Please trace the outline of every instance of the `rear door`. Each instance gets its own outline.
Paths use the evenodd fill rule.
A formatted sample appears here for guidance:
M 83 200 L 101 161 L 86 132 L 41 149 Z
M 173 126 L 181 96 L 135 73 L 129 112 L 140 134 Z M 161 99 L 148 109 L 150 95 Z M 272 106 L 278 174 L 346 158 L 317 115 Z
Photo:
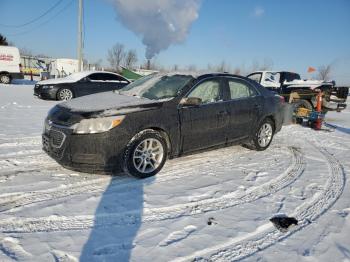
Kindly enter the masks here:
M 188 152 L 213 146 L 225 143 L 226 139 L 227 130 L 229 123 L 229 118 L 223 98 L 222 79 L 218 77 L 213 78 L 208 78 L 200 82 L 190 91 L 186 97 L 197 97 L 202 99 L 202 104 L 198 106 L 180 106 L 179 111 L 181 124 L 182 148 L 182 152 Z
M 254 127 L 262 108 L 262 98 L 257 91 L 254 86 L 247 82 L 239 78 L 229 77 L 225 77 L 225 84 L 228 90 L 228 98 L 226 103 L 228 112 L 230 116 L 228 132 L 227 136 L 229 141 L 233 141 L 241 139 L 249 136 L 251 131 Z
M 102 89 L 105 91 L 119 90 L 125 86 L 130 83 L 128 80 L 121 76 L 119 76 L 115 74 L 108 73 L 104 73 L 103 75 L 104 79 L 101 84 Z

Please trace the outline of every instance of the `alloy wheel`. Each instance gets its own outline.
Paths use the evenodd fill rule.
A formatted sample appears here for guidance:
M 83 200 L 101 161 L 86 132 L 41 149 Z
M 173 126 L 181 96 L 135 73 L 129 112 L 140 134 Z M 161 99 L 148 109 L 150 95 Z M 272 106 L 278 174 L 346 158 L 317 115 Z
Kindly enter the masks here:
M 271 141 L 273 133 L 273 129 L 270 123 L 264 123 L 261 127 L 258 133 L 258 142 L 260 147 L 266 147 Z
M 0 82 L 4 84 L 9 84 L 10 82 L 10 77 L 7 75 L 1 75 L 0 78 Z
M 145 173 L 150 173 L 156 170 L 161 164 L 163 160 L 164 156 L 164 151 L 162 143 L 158 140 L 153 138 L 149 138 L 140 142 L 138 146 L 136 148 L 133 155 L 133 163 L 135 168 L 138 172 Z
M 73 94 L 71 90 L 67 89 L 63 89 L 59 91 L 59 99 L 62 100 L 69 100 L 73 98 Z

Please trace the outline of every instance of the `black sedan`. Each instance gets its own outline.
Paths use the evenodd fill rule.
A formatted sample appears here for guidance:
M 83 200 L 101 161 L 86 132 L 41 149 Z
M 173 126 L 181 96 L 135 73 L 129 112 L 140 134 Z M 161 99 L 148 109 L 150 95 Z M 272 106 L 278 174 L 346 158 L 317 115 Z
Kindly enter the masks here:
M 131 82 L 120 75 L 114 73 L 102 71 L 86 71 L 84 72 L 75 73 L 63 78 L 44 80 L 37 83 L 34 88 L 34 95 L 38 97 L 43 99 L 64 100 L 69 100 L 73 98 L 87 95 L 96 93 L 109 91 L 121 89 L 125 86 Z
M 172 74 L 160 74 L 144 77 L 128 85 L 120 91 L 108 92 L 79 98 L 59 104 L 51 109 L 45 121 L 43 137 L 43 149 L 59 163 L 70 169 L 88 172 L 118 172 L 123 171 L 140 178 L 152 176 L 159 172 L 167 159 L 212 147 L 236 144 L 243 144 L 255 150 L 265 150 L 270 144 L 274 134 L 281 129 L 284 99 L 253 81 L 245 77 L 228 74 L 207 74 L 197 75 L 174 73 Z

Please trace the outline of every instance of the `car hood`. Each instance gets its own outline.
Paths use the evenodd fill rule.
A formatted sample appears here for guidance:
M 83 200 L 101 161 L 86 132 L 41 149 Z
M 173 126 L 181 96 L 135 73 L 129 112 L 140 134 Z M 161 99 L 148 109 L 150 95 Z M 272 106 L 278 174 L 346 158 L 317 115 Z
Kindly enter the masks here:
M 59 107 L 67 109 L 71 112 L 75 112 L 85 114 L 103 116 L 122 114 L 132 112 L 155 108 L 160 106 L 162 102 L 139 97 L 122 95 L 114 91 L 109 92 L 105 92 L 81 97 L 68 101 L 59 104 Z

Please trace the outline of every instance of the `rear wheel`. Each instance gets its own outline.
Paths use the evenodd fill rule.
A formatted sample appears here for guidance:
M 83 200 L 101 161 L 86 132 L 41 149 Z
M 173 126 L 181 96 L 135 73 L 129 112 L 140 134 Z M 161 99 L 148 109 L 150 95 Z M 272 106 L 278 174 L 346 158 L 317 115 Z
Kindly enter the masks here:
M 65 100 L 69 100 L 73 98 L 74 97 L 73 94 L 72 90 L 71 90 L 68 88 L 64 88 L 60 89 L 57 93 L 57 99 L 60 100 L 64 101 Z
M 299 115 L 300 113 L 300 109 L 306 109 L 310 111 L 312 111 L 313 107 L 311 103 L 309 101 L 301 99 L 301 100 L 294 101 L 292 104 L 293 106 L 293 122 L 298 124 L 302 124 L 303 122 L 303 118 Z
M 0 77 L 0 83 L 6 84 L 10 84 L 11 80 L 11 77 L 7 74 L 1 74 Z
M 272 141 L 274 134 L 274 130 L 275 130 L 273 121 L 269 118 L 265 118 L 259 126 L 252 139 L 249 144 L 244 145 L 253 150 L 262 151 L 268 148 Z
M 129 143 L 126 148 L 124 155 L 123 168 L 125 172 L 135 177 L 140 178 L 145 178 L 156 175 L 160 171 L 164 165 L 167 157 L 167 145 L 165 140 L 159 132 L 152 130 L 145 130 L 136 135 Z
M 312 104 L 309 101 L 301 99 L 302 100 L 298 100 L 292 103 L 293 105 L 293 109 L 294 113 L 297 113 L 298 109 L 303 108 L 310 110 L 314 109 L 313 108 Z

